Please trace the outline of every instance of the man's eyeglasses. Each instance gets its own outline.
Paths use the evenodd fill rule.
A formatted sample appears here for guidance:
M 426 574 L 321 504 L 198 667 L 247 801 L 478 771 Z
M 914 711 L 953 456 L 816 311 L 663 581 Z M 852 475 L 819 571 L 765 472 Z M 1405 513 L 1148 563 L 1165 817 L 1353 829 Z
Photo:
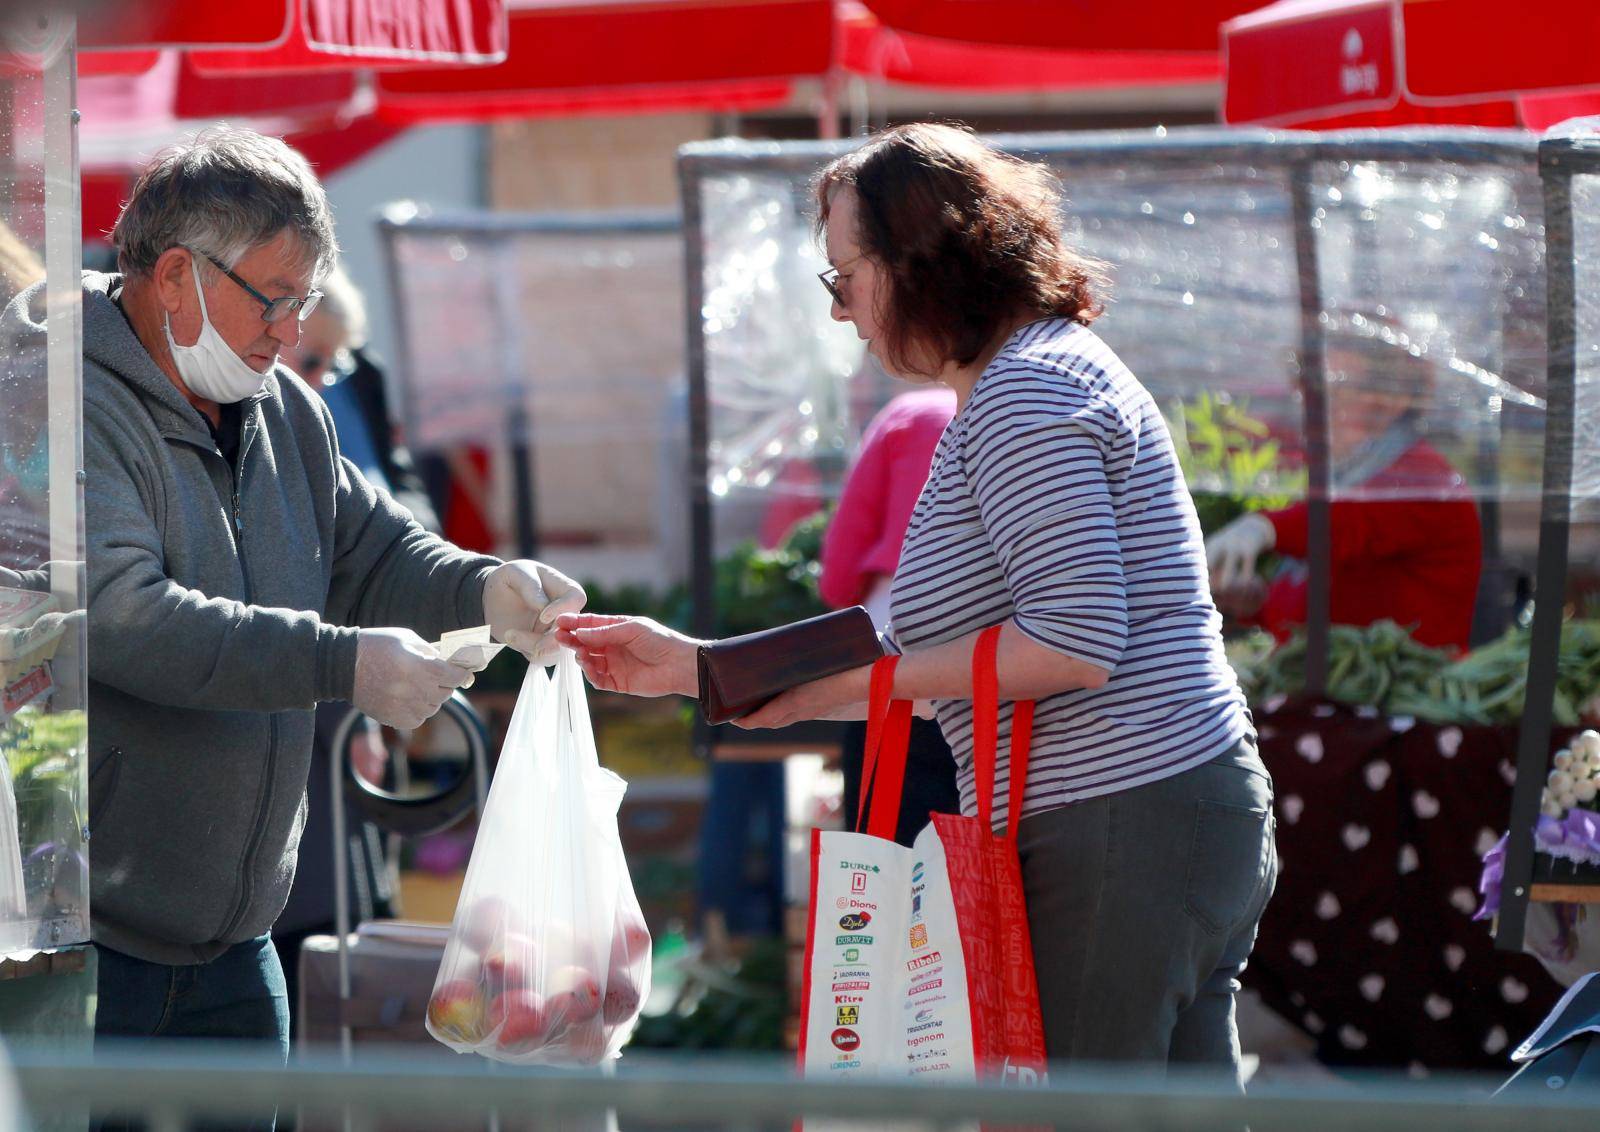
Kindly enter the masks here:
M 818 277 L 833 299 L 841 308 L 848 305 L 844 296 L 838 285 L 841 277 L 841 267 L 831 267 L 825 271 L 818 273 Z M 847 267 L 863 257 L 864 253 L 846 261 L 843 267 Z
M 246 282 L 243 278 L 208 253 L 200 252 L 204 257 L 251 296 L 263 305 L 262 319 L 269 323 L 276 323 L 296 315 L 299 321 L 304 321 L 312 314 L 323 296 L 321 292 L 314 289 L 305 296 L 289 296 L 269 298 Z

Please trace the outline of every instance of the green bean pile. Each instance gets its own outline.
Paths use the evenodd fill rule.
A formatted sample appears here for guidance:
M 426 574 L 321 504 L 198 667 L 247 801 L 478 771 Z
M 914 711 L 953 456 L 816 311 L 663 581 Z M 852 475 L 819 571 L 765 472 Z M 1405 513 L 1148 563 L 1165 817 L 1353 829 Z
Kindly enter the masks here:
M 1329 630 L 1328 698 L 1351 705 L 1371 706 L 1388 716 L 1411 716 L 1435 723 L 1502 724 L 1517 722 L 1525 709 L 1530 635 L 1526 628 L 1513 628 L 1496 640 L 1458 657 L 1453 650 L 1427 647 L 1416 642 L 1407 629 L 1389 620 L 1362 627 L 1334 625 Z M 1573 727 L 1594 716 L 1600 701 L 1600 621 L 1573 619 L 1564 624 L 1552 718 L 1558 726 Z M 1257 632 L 1229 641 L 1228 654 L 1247 696 L 1254 704 L 1277 695 L 1298 695 L 1305 688 L 1306 636 L 1299 630 L 1277 649 L 1268 634 Z

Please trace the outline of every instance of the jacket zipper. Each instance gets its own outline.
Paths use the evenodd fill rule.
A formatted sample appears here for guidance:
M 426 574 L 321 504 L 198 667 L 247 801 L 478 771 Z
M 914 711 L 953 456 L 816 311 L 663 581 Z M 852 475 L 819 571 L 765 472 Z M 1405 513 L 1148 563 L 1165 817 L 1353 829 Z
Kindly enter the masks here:
M 241 865 L 241 884 L 236 904 L 219 936 L 219 940 L 226 940 L 242 921 L 250 906 L 253 895 L 253 870 L 264 834 L 273 794 L 272 784 L 275 770 L 278 724 L 276 713 L 269 713 L 269 744 L 259 792 L 257 809 Z M 232 486 L 232 525 L 247 603 L 253 602 L 254 596 L 245 554 L 240 498 L 245 463 L 253 434 L 248 418 L 242 422 L 237 468 L 229 467 Z

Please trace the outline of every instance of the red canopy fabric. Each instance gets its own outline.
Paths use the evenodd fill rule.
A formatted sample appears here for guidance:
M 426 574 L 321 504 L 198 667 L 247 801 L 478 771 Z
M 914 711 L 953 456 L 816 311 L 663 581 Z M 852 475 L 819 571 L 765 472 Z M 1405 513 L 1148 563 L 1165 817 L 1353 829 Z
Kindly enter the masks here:
M 373 68 L 499 64 L 507 57 L 505 0 L 294 0 L 289 34 L 281 45 L 267 50 L 195 51 L 192 60 L 202 72 L 300 72 L 359 65 Z
M 368 115 L 346 124 L 332 123 L 296 130 L 285 135 L 285 141 L 305 156 L 321 177 L 325 178 L 360 159 L 405 131 Z M 135 168 L 84 169 L 80 183 L 82 233 L 85 241 L 106 241 L 132 186 Z
M 162 54 L 157 50 L 141 51 L 103 51 L 83 51 L 78 58 L 78 72 L 80 77 L 94 77 L 118 75 L 134 75 L 146 73 L 156 65 Z
M 839 62 L 845 71 L 869 78 L 900 84 L 983 91 L 1068 90 L 1139 85 L 1164 85 L 1216 81 L 1221 75 L 1220 59 L 1214 54 L 1142 51 L 1074 51 L 957 43 L 947 39 L 887 29 L 865 5 L 851 0 L 838 5 Z
M 117 169 L 135 166 L 147 157 L 154 138 L 160 144 L 206 121 L 250 119 L 264 121 L 280 133 L 302 120 L 329 117 L 352 109 L 359 83 L 352 72 L 291 76 L 215 77 L 200 74 L 182 52 L 161 51 L 157 62 L 142 75 L 81 76 L 77 102 L 82 116 L 80 143 L 84 168 Z
M 472 69 L 393 72 L 376 77 L 380 115 L 395 123 L 565 113 L 613 113 L 692 108 L 748 109 L 783 102 L 791 77 L 826 73 L 834 56 L 832 0 L 590 0 L 508 0 L 509 38 L 507 59 L 499 65 Z
M 78 47 L 86 52 L 101 49 L 122 50 L 158 47 L 230 46 L 262 47 L 284 42 L 290 30 L 294 0 L 234 0 L 233 4 L 212 0 L 112 0 L 106 3 L 85 6 L 78 23 Z
M 154 47 L 194 48 L 196 65 L 207 71 L 289 72 L 369 66 L 467 65 L 502 61 L 505 51 L 505 17 L 503 0 L 231 0 L 115 0 L 89 9 L 80 23 L 79 44 L 85 51 L 110 50 L 123 52 Z
M 1406 0 L 1400 5 L 1405 47 L 1405 88 L 1415 99 L 1426 99 L 1518 93 L 1600 85 L 1600 7 L 1591 0 L 1540 0 L 1518 5 L 1499 0 Z
M 1184 0 L 1180 2 L 1084 0 L 864 0 L 884 25 L 901 31 L 968 42 L 1016 46 L 1039 49 L 1216 52 L 1219 24 L 1258 5 L 1259 0 Z
M 1475 0 L 1284 0 L 1227 23 L 1222 28 L 1225 86 L 1223 114 L 1225 121 L 1319 128 L 1427 124 L 1546 127 L 1563 118 L 1600 111 L 1600 90 L 1539 93 L 1583 77 L 1577 60 L 1564 50 L 1549 52 L 1518 34 L 1503 42 L 1499 31 L 1523 19 L 1523 11 L 1500 13 L 1493 25 L 1493 50 L 1485 47 L 1485 24 L 1473 23 L 1474 48 L 1466 50 L 1464 30 L 1438 18 L 1447 9 L 1463 19 L 1488 6 Z M 1586 81 L 1600 85 L 1600 55 L 1584 53 L 1594 75 Z M 1541 62 L 1554 53 L 1558 66 L 1547 70 Z M 1517 49 L 1534 52 L 1535 60 L 1514 55 Z M 1600 28 L 1600 10 L 1589 21 Z M 1419 74 L 1429 86 L 1417 87 Z

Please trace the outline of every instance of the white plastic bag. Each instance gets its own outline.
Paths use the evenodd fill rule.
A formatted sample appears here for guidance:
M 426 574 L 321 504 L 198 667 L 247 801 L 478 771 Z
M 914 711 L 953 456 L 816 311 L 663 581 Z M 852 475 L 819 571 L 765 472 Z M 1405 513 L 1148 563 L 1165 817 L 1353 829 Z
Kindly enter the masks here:
M 529 666 L 485 808 L 448 943 L 428 1006 L 427 1027 L 433 1036 L 453 1049 L 516 1064 L 591 1066 L 616 1056 L 635 1026 L 650 983 L 651 942 L 624 860 L 616 817 L 627 783 L 598 763 L 581 674 L 570 653 L 564 651 L 550 676 L 541 665 Z

